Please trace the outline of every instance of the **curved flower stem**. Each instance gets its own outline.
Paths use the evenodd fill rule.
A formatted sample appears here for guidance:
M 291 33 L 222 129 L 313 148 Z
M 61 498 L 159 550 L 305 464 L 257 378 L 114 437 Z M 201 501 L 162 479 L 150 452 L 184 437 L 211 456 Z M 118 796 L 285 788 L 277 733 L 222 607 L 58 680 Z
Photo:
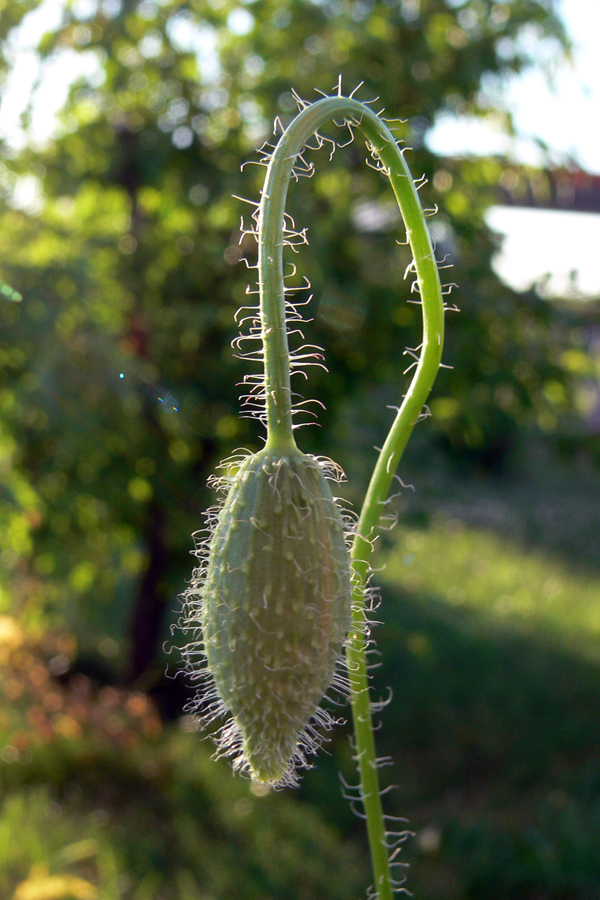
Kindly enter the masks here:
M 433 249 L 413 180 L 402 153 L 387 125 L 367 106 L 351 98 L 336 96 L 326 98 L 302 109 L 282 136 L 271 158 L 262 194 L 259 218 L 259 278 L 263 343 L 265 358 L 265 384 L 268 447 L 295 448 L 292 430 L 289 354 L 286 334 L 282 252 L 285 208 L 288 186 L 296 158 L 312 135 L 326 122 L 341 118 L 361 131 L 390 180 L 401 211 L 414 259 L 414 268 L 423 311 L 423 345 L 415 374 L 377 461 L 364 502 L 351 552 L 353 571 L 353 626 L 347 649 L 356 750 L 370 848 L 378 900 L 391 900 L 394 890 L 390 871 L 385 822 L 381 803 L 367 674 L 365 595 L 373 540 L 377 533 L 381 513 L 401 456 L 435 379 L 441 359 L 444 327 L 444 307 L 440 282 Z

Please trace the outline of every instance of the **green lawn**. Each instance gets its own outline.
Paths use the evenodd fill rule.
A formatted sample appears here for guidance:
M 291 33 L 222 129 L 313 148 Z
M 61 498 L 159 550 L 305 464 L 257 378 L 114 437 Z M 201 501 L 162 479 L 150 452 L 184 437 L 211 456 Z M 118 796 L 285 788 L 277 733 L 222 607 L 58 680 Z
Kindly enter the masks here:
M 488 528 L 466 525 L 459 519 L 442 512 L 433 516 L 427 529 L 400 527 L 394 532 L 395 547 L 384 556 L 386 568 L 380 580 L 389 585 L 401 585 L 403 590 L 425 597 L 430 596 L 452 608 L 462 609 L 480 617 L 491 628 L 506 629 L 530 636 L 536 641 L 555 641 L 594 659 L 600 659 L 600 571 L 590 571 L 548 551 L 524 547 L 518 536 L 514 539 L 496 534 Z
M 379 550 L 377 583 L 382 585 L 382 602 L 374 617 L 386 623 L 375 631 L 382 666 L 372 674 L 378 686 L 391 685 L 395 696 L 383 714 L 380 746 L 397 760 L 389 778 L 400 787 L 389 796 L 394 813 L 408 816 L 416 836 L 404 851 L 412 863 L 408 884 L 419 897 L 506 900 L 570 900 L 600 897 L 600 566 L 598 518 L 600 492 L 597 479 L 563 470 L 557 480 L 548 479 L 546 470 L 502 482 L 477 476 L 467 481 L 450 479 L 445 491 L 435 480 L 401 501 L 404 520 Z
M 414 836 L 407 839 L 400 858 L 409 863 L 407 887 L 420 900 L 599 900 L 600 891 L 600 569 L 597 532 L 598 480 L 584 471 L 533 469 L 500 481 L 476 475 L 461 478 L 436 470 L 399 499 L 401 524 L 381 541 L 376 558 L 382 603 L 372 616 L 385 623 L 375 627 L 374 692 L 383 697 L 390 685 L 394 697 L 380 715 L 379 753 L 392 756 L 393 765 L 382 770 L 383 785 L 398 785 L 384 799 L 389 813 L 407 817 Z M 0 897 L 15 900 L 352 900 L 364 897 L 369 877 L 363 822 L 352 815 L 339 787 L 338 770 L 353 778 L 348 729 L 341 729 L 298 791 L 265 794 L 209 758 L 213 747 L 187 728 L 188 720 L 161 725 L 145 695 L 52 676 L 53 660 L 71 653 L 69 640 L 60 636 L 32 641 L 5 618 L 0 629 L 2 751 L 0 755 Z

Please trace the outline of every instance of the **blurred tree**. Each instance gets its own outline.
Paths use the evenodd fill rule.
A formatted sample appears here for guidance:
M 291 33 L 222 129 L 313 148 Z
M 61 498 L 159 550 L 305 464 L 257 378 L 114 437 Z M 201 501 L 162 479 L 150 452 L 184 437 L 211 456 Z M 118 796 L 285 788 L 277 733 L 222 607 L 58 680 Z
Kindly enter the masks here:
M 296 108 L 290 87 L 311 97 L 314 87 L 329 91 L 342 71 L 346 90 L 364 81 L 359 97 L 380 96 L 379 104 L 405 119 L 398 132 L 414 149 L 410 165 L 431 180 L 422 190 L 425 206 L 443 206 L 432 227 L 440 255 L 451 255 L 463 313 L 453 321 L 446 360 L 454 366 L 438 388 L 435 426 L 456 447 L 500 455 L 516 423 L 548 414 L 545 382 L 566 383 L 556 360 L 563 335 L 551 329 L 550 310 L 534 295 L 518 296 L 499 283 L 490 266 L 496 242 L 482 221 L 502 169 L 498 160 L 438 160 L 425 148 L 424 135 L 442 110 L 490 115 L 490 98 L 503 77 L 532 63 L 542 44 L 563 51 L 567 43 L 552 0 L 354 0 L 258 0 L 240 6 L 231 0 L 75 0 L 64 4 L 61 23 L 38 41 L 40 85 L 60 59 L 87 58 L 86 75 L 74 78 L 53 139 L 41 147 L 30 142 L 16 150 L 5 140 L 0 187 L 8 204 L 0 214 L 0 264 L 6 280 L 24 296 L 21 304 L 0 303 L 2 326 L 0 413 L 13 480 L 23 485 L 16 516 L 34 529 L 32 542 L 9 552 L 7 570 L 28 574 L 28 589 L 18 596 L 23 612 L 66 615 L 84 649 L 98 654 L 133 681 L 147 675 L 189 563 L 190 533 L 199 527 L 209 498 L 204 486 L 206 472 L 233 447 L 257 440 L 256 426 L 238 417 L 237 387 L 244 369 L 230 355 L 235 310 L 246 303 L 248 272 L 239 259 L 254 257 L 253 240 L 241 235 L 240 218 L 253 210 L 231 196 L 258 198 L 263 175 L 258 167 L 239 167 L 269 135 L 275 115 L 284 125 Z M 396 245 L 397 227 L 381 177 L 364 166 L 364 150 L 356 143 L 319 168 L 309 191 L 291 190 L 290 209 L 299 225 L 310 221 L 311 252 L 299 261 L 315 288 L 309 339 L 326 345 L 330 374 L 311 377 L 309 394 L 324 399 L 335 417 L 342 397 L 368 396 L 381 382 L 399 383 L 405 363 L 400 349 L 418 343 L 419 319 L 403 274 L 410 259 Z M 14 30 L 37 4 L 8 0 L 3 4 L 1 77 L 8 77 L 15 58 Z M 319 435 L 313 430 L 306 443 L 318 448 Z

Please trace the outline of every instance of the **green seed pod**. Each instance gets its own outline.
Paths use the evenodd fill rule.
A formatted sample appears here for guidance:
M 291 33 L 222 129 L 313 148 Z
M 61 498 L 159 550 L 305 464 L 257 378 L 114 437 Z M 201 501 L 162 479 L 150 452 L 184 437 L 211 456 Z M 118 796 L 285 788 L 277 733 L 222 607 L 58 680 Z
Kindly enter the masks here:
M 233 766 L 249 770 L 253 780 L 273 784 L 295 782 L 294 767 L 305 764 L 305 753 L 317 748 L 319 738 L 310 722 L 326 726 L 332 722 L 328 712 L 318 708 L 323 695 L 336 679 L 335 668 L 350 626 L 351 610 L 350 568 L 344 533 L 344 523 L 318 460 L 297 451 L 287 454 L 266 450 L 245 459 L 233 479 L 210 541 L 202 585 L 196 587 L 201 595 L 200 614 L 207 668 L 213 681 L 215 705 L 230 711 L 233 721 L 220 732 L 221 751 L 237 757 Z

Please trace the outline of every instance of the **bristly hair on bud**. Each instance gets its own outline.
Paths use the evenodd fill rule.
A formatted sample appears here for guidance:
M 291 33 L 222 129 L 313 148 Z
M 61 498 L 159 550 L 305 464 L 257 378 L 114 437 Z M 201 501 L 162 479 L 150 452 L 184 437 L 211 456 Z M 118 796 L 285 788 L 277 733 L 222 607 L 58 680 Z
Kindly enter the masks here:
M 351 587 L 349 557 L 345 539 L 346 523 L 333 498 L 320 461 L 299 452 L 266 450 L 245 457 L 234 474 L 226 475 L 219 486 L 227 488 L 223 505 L 214 515 L 206 537 L 197 542 L 198 567 L 186 594 L 187 624 L 199 632 L 185 651 L 189 668 L 205 686 L 194 706 L 204 726 L 229 712 L 231 718 L 216 734 L 219 755 L 232 756 L 234 769 L 249 772 L 254 780 L 277 786 L 297 784 L 297 770 L 307 766 L 307 755 L 316 751 L 335 720 L 319 704 L 330 686 L 347 695 L 347 681 L 337 666 L 351 621 Z

